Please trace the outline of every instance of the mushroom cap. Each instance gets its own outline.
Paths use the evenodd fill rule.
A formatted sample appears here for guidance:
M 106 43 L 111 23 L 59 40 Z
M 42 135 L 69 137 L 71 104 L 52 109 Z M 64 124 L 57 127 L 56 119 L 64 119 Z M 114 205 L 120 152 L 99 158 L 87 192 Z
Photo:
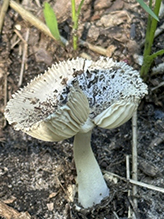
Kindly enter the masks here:
M 64 61 L 53 65 L 44 74 L 40 75 L 33 80 L 26 86 L 13 95 L 11 99 L 6 106 L 5 115 L 10 124 L 13 124 L 16 130 L 21 130 L 36 138 L 47 141 L 59 141 L 73 136 L 79 132 L 87 132 L 96 125 L 105 128 L 114 128 L 119 126 L 131 118 L 139 103 L 141 98 L 147 93 L 147 85 L 143 83 L 138 71 L 135 70 L 123 62 L 114 62 L 112 59 L 102 57 L 96 62 L 80 58 Z

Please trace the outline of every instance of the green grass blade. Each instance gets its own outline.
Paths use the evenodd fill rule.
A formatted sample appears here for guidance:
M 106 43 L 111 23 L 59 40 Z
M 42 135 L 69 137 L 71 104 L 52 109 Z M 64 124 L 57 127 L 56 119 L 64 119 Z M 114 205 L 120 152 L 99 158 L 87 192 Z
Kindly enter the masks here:
M 159 56 L 163 55 L 164 53 L 164 49 L 163 49 L 161 50 L 160 50 L 152 54 L 151 57 L 153 60 Z
M 56 17 L 56 16 L 52 8 L 49 3 L 45 2 L 44 4 L 44 8 L 43 10 L 44 16 L 46 23 L 52 34 L 56 40 L 61 41 L 60 35 L 58 27 L 58 23 Z
M 156 15 L 151 9 L 152 8 L 150 8 L 145 4 L 143 0 L 137 0 L 137 1 L 145 11 L 149 14 L 155 19 L 158 21 L 159 21 L 158 17 Z
M 81 1 L 78 8 L 77 12 L 77 16 L 78 18 L 81 10 L 81 8 L 84 2 L 84 0 L 81 0 Z
M 75 0 L 71 0 L 72 12 L 72 16 L 73 26 L 75 24 L 76 20 L 76 13 L 75 4 Z

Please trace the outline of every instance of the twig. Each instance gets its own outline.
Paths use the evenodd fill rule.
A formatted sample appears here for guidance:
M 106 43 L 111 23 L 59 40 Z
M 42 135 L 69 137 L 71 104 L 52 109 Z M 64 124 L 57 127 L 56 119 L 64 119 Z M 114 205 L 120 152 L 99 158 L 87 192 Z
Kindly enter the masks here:
M 15 29 L 14 31 L 19 38 L 20 38 L 25 45 L 26 41 L 22 36 L 19 31 Z
M 31 219 L 31 217 L 28 212 L 19 212 L 16 210 L 10 207 L 4 203 L 5 202 L 0 201 L 0 216 L 6 219 Z
M 82 46 L 86 47 L 93 51 L 105 56 L 108 56 L 108 50 L 103 48 L 104 47 L 98 46 L 96 46 L 85 41 L 81 40 L 79 40 L 79 44 Z
M 64 192 L 68 199 L 68 200 L 72 202 L 72 200 L 69 195 L 68 193 L 63 186 L 60 181 L 58 177 L 57 178 L 58 182 L 61 188 Z
M 126 177 L 129 181 L 130 177 L 130 170 L 129 159 L 129 155 L 126 155 Z
M 113 213 L 116 219 L 120 219 L 119 218 L 115 211 L 113 211 Z
M 130 170 L 129 159 L 129 155 L 127 155 L 126 158 L 126 177 L 128 181 L 130 178 Z M 128 218 L 131 219 L 132 215 L 132 210 L 130 205 L 129 204 L 128 211 Z M 128 190 L 128 198 L 132 197 L 131 196 L 131 192 L 129 188 Z
M 149 189 L 159 192 L 164 193 L 164 188 L 159 187 L 145 183 L 141 182 L 131 179 L 127 180 L 127 179 L 118 175 L 107 171 L 102 171 L 106 174 L 104 176 L 107 181 L 111 176 L 116 177 L 124 181 L 125 182 L 130 183 L 134 185 L 135 185 Z
M 20 39 L 16 40 L 11 46 L 11 50 L 12 49 L 20 42 Z
M 21 86 L 22 85 L 23 77 L 24 67 L 26 62 L 27 52 L 28 43 L 26 42 L 28 42 L 29 34 L 29 27 L 26 32 L 24 45 L 22 59 L 21 68 L 20 72 L 20 76 L 18 86 Z
M 137 111 L 135 111 L 132 118 L 132 179 L 137 181 L 138 177 L 137 170 Z M 136 199 L 137 191 L 137 186 L 134 185 L 132 189 L 133 199 L 134 205 L 137 210 L 138 203 L 137 205 L 137 197 Z M 135 216 L 134 217 L 135 219 Z
M 144 187 L 148 189 L 149 189 L 163 193 L 164 193 L 164 188 L 159 187 L 145 183 L 137 181 L 130 179 L 129 182 L 134 185 L 141 186 L 139 187 Z
M 158 85 L 157 86 L 152 88 L 151 91 L 153 91 L 163 86 L 164 86 L 164 81 L 162 82 Z
M 129 202 L 132 207 L 133 211 L 131 216 L 130 219 L 135 219 L 133 218 L 137 219 L 140 219 L 140 214 L 139 216 L 138 210 L 135 206 L 133 201 L 131 197 L 128 197 Z
M 132 118 L 132 179 L 137 181 L 138 177 L 137 170 L 137 111 L 135 111 Z M 137 192 L 136 188 L 133 188 L 133 194 L 134 196 L 138 193 Z
M 7 72 L 4 77 L 4 106 L 6 106 L 7 102 Z M 3 125 L 5 128 L 6 124 L 6 119 L 4 119 L 4 120 L 3 124 L 4 123 Z
M 35 1 L 37 5 L 37 6 L 41 8 L 41 4 L 39 0 L 35 0 Z
M 4 18 L 6 14 L 9 4 L 9 0 L 4 0 L 3 3 L 0 13 L 0 34 L 2 32 L 2 28 L 4 20 Z

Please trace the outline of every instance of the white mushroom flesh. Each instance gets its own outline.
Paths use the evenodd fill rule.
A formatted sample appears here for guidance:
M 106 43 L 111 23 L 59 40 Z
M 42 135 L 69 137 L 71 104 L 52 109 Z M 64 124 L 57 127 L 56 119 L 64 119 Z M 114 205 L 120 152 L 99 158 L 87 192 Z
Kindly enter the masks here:
M 91 207 L 95 204 L 96 204 L 100 203 L 102 199 L 108 196 L 109 196 L 109 190 L 106 184 L 102 174 L 99 166 L 95 158 L 90 144 L 91 136 L 91 131 L 87 132 L 89 133 L 80 133 L 80 132 L 75 136 L 74 143 L 74 156 L 77 172 L 78 195 L 78 200 L 81 205 L 85 208 Z

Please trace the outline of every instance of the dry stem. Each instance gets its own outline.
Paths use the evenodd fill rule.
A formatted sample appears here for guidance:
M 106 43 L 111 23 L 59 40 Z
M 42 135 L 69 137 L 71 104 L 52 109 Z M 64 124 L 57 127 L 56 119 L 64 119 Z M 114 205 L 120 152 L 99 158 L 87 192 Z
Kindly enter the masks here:
M 123 181 L 128 183 L 128 182 L 134 185 L 142 187 L 153 190 L 159 192 L 164 193 L 164 188 L 159 187 L 149 184 L 142 182 L 137 181 L 132 179 L 127 180 L 127 179 L 116 174 L 106 171 L 104 171 L 104 175 L 105 173 L 104 177 L 107 181 L 109 180 L 111 176 L 116 177 L 122 180 L 123 180 Z
M 31 217 L 28 212 L 19 212 L 13 208 L 11 207 L 10 207 L 4 203 L 5 202 L 0 201 L 0 216 L 6 219 L 31 219 Z
M 9 0 L 4 0 L 3 3 L 0 13 L 0 33 L 1 33 L 4 20 L 4 18 L 6 14 L 6 12 L 8 8 L 9 4 Z
M 137 111 L 135 111 L 132 118 L 132 135 L 133 133 L 132 138 L 132 179 L 136 181 L 137 181 L 138 177 L 137 170 Z M 132 192 L 133 196 L 133 200 L 135 208 L 137 209 L 138 204 L 137 203 L 137 197 L 136 199 L 137 193 L 137 186 L 133 185 Z
M 127 155 L 126 158 L 126 177 L 128 181 L 130 178 L 130 168 L 129 159 L 129 155 Z M 132 210 L 130 205 L 129 204 L 128 211 L 128 218 L 131 219 L 132 214 Z M 128 198 L 132 197 L 131 196 L 131 192 L 129 188 L 128 190 Z

